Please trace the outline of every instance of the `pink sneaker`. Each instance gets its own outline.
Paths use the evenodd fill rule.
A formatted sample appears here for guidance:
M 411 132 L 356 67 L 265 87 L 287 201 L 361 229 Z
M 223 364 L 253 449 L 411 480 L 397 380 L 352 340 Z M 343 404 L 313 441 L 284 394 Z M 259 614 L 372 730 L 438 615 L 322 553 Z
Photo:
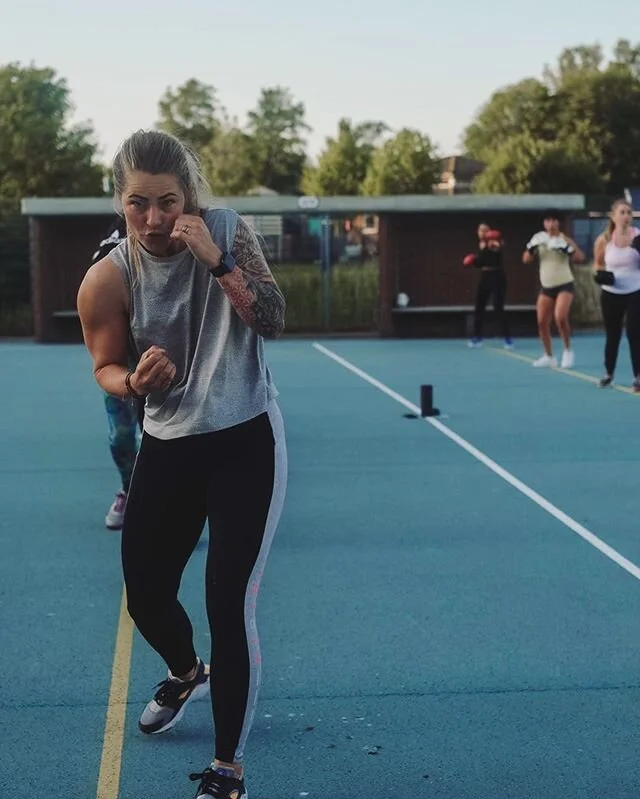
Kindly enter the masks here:
M 117 492 L 114 501 L 109 510 L 105 518 L 106 527 L 111 530 L 118 530 L 122 529 L 127 499 L 127 494 L 122 490 Z

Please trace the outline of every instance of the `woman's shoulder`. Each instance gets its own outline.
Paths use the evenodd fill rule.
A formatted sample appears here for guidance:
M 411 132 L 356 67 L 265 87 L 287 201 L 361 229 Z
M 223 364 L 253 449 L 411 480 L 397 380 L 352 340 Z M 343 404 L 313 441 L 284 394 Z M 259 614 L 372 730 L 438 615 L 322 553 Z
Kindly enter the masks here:
M 125 236 L 121 241 L 106 254 L 105 258 L 111 258 L 114 263 L 119 267 L 121 267 L 129 262 L 129 242 L 128 237 Z
M 215 242 L 226 249 L 230 249 L 236 237 L 236 233 L 242 222 L 241 218 L 238 212 L 230 208 L 219 207 L 210 207 L 202 211 L 202 217 Z
M 528 246 L 538 246 L 545 243 L 549 241 L 549 236 L 547 232 L 543 230 L 540 230 L 533 235 L 529 241 Z
M 126 301 L 125 289 L 126 279 L 113 256 L 114 249 L 103 258 L 91 266 L 87 271 L 81 283 L 78 294 L 78 303 L 87 311 L 96 307 L 105 308 L 120 308 Z
M 210 227 L 216 224 L 228 224 L 237 225 L 240 218 L 239 213 L 233 209 L 225 207 L 210 207 L 202 210 L 202 217 L 209 227 Z

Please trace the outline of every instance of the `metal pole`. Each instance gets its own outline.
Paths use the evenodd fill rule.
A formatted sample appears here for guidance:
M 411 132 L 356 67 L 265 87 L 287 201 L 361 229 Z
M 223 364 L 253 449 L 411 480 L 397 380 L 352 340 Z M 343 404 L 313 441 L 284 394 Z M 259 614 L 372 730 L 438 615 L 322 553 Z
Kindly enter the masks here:
M 325 215 L 322 220 L 322 261 L 323 283 L 323 324 L 325 329 L 329 329 L 331 324 L 331 222 L 330 215 Z

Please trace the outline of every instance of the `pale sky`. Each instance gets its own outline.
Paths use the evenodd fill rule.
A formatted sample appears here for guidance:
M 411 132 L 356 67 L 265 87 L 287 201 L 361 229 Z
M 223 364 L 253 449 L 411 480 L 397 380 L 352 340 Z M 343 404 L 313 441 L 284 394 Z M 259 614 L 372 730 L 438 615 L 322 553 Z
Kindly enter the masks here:
M 76 0 L 0 0 L 4 10 L 0 33 L 0 64 L 14 61 L 52 67 L 68 81 L 76 109 L 75 120 L 91 120 L 98 134 L 104 160 L 110 162 L 118 143 L 132 131 L 156 123 L 158 101 L 164 90 L 192 78 L 216 86 L 221 103 L 242 122 L 257 100 L 261 87 L 284 85 L 306 106 L 307 120 L 313 129 L 308 139 L 310 155 L 318 154 L 326 136 L 334 133 L 341 115 L 356 121 L 382 120 L 393 128 L 412 127 L 430 135 L 444 156 L 458 151 L 462 130 L 495 89 L 528 76 L 540 76 L 545 63 L 554 63 L 563 47 L 600 42 L 607 55 L 618 38 L 640 39 L 640 5 L 632 2 L 610 8 L 597 1 L 538 0 L 525 5 L 513 0 L 450 0 L 441 3 L 428 0 L 329 0 L 314 3 L 307 0 L 245 0 L 172 2 L 168 0 L 87 2 Z

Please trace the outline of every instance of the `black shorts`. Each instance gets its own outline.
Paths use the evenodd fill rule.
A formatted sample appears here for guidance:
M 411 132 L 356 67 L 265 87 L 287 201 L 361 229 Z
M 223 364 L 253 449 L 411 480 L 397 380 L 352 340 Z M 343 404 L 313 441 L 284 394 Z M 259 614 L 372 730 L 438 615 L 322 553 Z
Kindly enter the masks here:
M 564 284 L 560 285 L 549 288 L 542 287 L 540 291 L 540 295 L 555 299 L 563 292 L 574 294 L 575 292 L 575 286 L 574 282 Z

